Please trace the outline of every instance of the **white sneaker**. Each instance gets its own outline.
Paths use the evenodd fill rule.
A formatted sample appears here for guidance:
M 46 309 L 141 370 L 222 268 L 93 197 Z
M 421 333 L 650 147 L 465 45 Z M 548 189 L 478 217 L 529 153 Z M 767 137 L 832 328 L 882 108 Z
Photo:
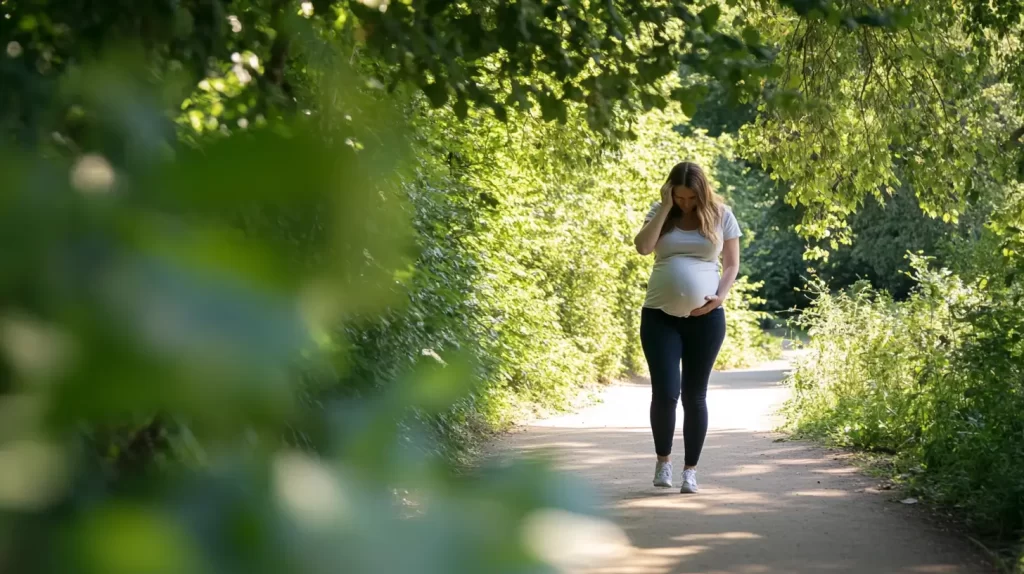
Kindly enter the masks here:
M 653 483 L 655 487 L 673 487 L 672 480 L 673 470 L 671 462 L 662 462 L 660 461 L 656 463 L 655 475 Z
M 683 493 L 697 493 L 699 490 L 697 483 L 696 474 L 696 469 L 685 469 L 683 472 L 683 483 L 680 492 Z

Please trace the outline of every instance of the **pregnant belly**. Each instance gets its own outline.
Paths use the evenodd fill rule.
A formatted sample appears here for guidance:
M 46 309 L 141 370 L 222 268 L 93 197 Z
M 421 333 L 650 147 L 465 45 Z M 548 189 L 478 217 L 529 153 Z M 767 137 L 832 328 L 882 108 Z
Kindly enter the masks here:
M 685 257 L 673 257 L 656 263 L 648 287 L 646 306 L 661 309 L 671 315 L 685 317 L 706 302 L 705 297 L 716 294 L 720 277 L 716 263 Z

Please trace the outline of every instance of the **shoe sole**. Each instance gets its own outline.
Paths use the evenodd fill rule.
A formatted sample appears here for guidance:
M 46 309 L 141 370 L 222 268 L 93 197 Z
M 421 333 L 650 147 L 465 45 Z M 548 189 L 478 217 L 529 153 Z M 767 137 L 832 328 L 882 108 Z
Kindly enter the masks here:
M 697 494 L 699 491 L 699 489 L 691 489 L 687 486 L 683 486 L 680 491 L 681 494 Z
M 670 483 L 660 483 L 656 482 L 652 485 L 654 485 L 654 487 L 663 488 L 670 488 L 674 486 Z

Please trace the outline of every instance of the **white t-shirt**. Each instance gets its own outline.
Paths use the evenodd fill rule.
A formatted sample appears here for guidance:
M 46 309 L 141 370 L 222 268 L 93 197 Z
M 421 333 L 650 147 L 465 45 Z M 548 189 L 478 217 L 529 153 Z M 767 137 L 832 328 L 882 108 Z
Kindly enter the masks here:
M 696 231 L 685 231 L 674 226 L 658 240 L 655 249 L 655 263 L 648 283 L 647 294 L 644 306 L 661 310 L 668 314 L 679 317 L 688 317 L 693 310 L 705 305 L 705 296 L 716 295 L 720 278 L 718 262 L 724 241 L 740 237 L 742 233 L 735 217 L 729 207 L 724 207 L 718 230 L 720 239 L 716 245 Z M 645 219 L 648 223 L 655 215 L 660 207 L 660 202 L 656 202 Z

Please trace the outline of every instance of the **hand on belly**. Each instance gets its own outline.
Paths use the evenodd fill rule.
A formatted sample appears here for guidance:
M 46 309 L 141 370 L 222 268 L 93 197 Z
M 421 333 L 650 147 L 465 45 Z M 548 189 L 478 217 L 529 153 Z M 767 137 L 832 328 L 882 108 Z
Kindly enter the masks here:
M 697 273 L 688 274 L 686 280 L 677 282 L 677 309 L 688 315 L 694 310 L 700 308 L 707 302 L 706 297 L 717 294 L 718 280 L 717 274 L 702 272 Z
M 716 263 L 688 257 L 673 257 L 657 263 L 651 277 L 648 294 L 648 304 L 676 316 L 689 316 L 692 311 L 704 305 L 707 297 L 717 293 L 719 278 Z

